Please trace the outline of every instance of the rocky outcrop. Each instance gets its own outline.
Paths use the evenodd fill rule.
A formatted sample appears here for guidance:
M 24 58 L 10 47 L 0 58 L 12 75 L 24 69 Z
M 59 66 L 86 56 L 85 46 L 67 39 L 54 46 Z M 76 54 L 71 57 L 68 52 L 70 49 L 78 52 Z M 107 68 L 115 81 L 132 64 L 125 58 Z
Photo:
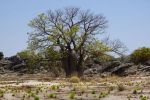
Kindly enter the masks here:
M 119 61 L 111 61 L 113 62 L 108 62 L 105 64 L 104 65 L 103 70 L 102 68 L 102 72 L 112 72 L 112 70 L 116 67 L 120 66 L 121 64 L 121 62 Z
M 86 76 L 93 74 L 91 75 L 98 74 L 102 76 L 113 75 L 115 75 L 113 74 L 120 76 L 124 76 L 136 74 L 149 75 L 150 75 L 150 66 L 148 61 L 145 65 L 136 65 L 130 62 L 123 62 L 125 63 L 118 61 L 111 61 L 113 62 L 108 62 L 105 64 L 101 65 L 97 64 L 93 64 L 92 67 L 89 68 L 84 71 L 84 75 L 88 75 Z
M 117 75 L 121 76 L 125 76 L 133 74 L 139 74 L 146 75 L 150 75 L 150 61 L 148 61 L 143 65 L 134 65 L 133 63 L 129 62 L 122 62 L 118 60 L 114 61 L 112 61 L 104 63 L 100 62 L 97 60 L 91 60 L 87 62 L 84 68 L 87 68 L 85 69 L 83 74 L 89 76 L 98 75 L 105 76 L 114 74 Z M 26 62 L 25 60 L 20 58 L 20 57 L 16 55 L 14 56 L 13 56 L 1 59 L 0 62 L 0 74 L 4 74 L 9 72 L 13 72 L 24 73 L 28 72 L 27 65 L 26 67 Z M 36 67 L 33 71 L 35 72 L 33 73 L 47 73 L 52 71 L 47 69 L 50 67 L 49 66 L 47 67 L 42 64 L 42 62 L 39 62 Z
M 21 71 L 26 69 L 26 65 L 24 61 L 25 60 L 22 60 L 19 56 L 15 55 L 17 56 L 13 56 L 5 58 L 1 60 L 0 61 L 0 72 L 2 73 L 3 72 L 4 73 L 9 70 L 9 71 L 16 72 L 23 72 Z
M 144 64 L 150 66 L 150 60 L 149 60 Z
M 126 64 L 121 64 L 118 66 L 113 68 L 111 72 L 112 74 L 121 75 L 119 76 L 124 76 L 135 72 L 135 70 L 130 68 L 131 67 L 135 64 L 131 63 L 124 63 Z M 129 69 L 130 69 L 130 70 L 129 71 Z

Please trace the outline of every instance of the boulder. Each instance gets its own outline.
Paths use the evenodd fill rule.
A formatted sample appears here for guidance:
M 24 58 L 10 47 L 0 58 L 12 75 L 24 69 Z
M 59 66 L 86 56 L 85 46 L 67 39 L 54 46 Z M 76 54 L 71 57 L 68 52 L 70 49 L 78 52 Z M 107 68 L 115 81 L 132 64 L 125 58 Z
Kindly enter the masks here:
M 107 62 L 105 65 L 105 67 L 103 67 L 102 72 L 111 72 L 111 70 L 112 70 L 116 67 L 122 64 L 121 63 L 120 61 L 113 61 L 111 62 Z
M 12 66 L 12 68 L 14 71 L 18 71 L 24 69 L 25 69 L 26 65 L 25 63 L 22 63 Z
M 149 60 L 144 64 L 150 66 L 150 60 Z
M 9 70 L 11 70 L 17 72 L 22 70 L 26 68 L 26 64 L 23 59 L 21 59 L 18 55 L 14 55 L 16 56 L 13 56 L 5 58 L 5 60 L 7 60 L 11 62 L 11 64 L 9 68 Z
M 19 64 L 20 64 L 25 61 L 22 60 L 24 59 L 21 59 L 18 55 L 14 55 L 16 56 L 13 56 L 5 58 L 5 60 L 10 60 L 8 61 L 12 62 L 12 66 Z
M 8 60 L 3 59 L 0 61 L 0 65 L 1 69 L 3 68 L 5 70 L 9 70 L 11 66 L 12 62 Z
M 92 68 L 87 68 L 84 72 L 83 74 L 86 75 L 93 74 L 97 74 L 101 72 L 103 68 L 104 67 L 98 64 L 94 64 L 90 67 Z
M 4 73 L 5 71 L 3 67 L 0 67 L 0 73 Z
M 24 73 L 28 72 L 28 69 L 25 68 L 25 69 L 20 70 L 19 73 Z
M 144 65 L 139 65 L 138 70 L 142 72 L 150 72 L 150 66 Z
M 5 72 L 5 70 L 7 70 L 17 72 L 25 72 L 24 68 L 25 70 L 26 68 L 26 64 L 23 59 L 22 60 L 19 56 L 15 55 L 15 56 L 8 57 L 1 60 L 0 61 L 0 70 L 1 72 Z
M 126 64 L 122 64 L 116 67 L 111 70 L 111 73 L 114 74 L 122 76 L 128 74 L 129 74 L 126 70 L 133 66 L 133 63 L 124 63 Z
M 88 69 L 83 72 L 84 75 L 97 74 L 97 69 L 95 68 L 90 68 Z

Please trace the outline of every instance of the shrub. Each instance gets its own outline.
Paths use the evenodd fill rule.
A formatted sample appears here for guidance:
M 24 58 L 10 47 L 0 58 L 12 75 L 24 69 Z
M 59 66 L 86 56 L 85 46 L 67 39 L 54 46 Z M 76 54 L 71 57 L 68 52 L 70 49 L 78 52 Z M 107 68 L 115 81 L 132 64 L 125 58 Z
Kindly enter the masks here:
M 148 100 L 150 98 L 147 96 L 140 95 L 139 99 L 140 97 L 140 100 Z
M 26 62 L 26 63 L 29 73 L 33 73 L 33 71 L 37 66 L 37 65 L 41 59 L 42 58 L 33 51 L 26 50 L 22 51 L 16 54 L 20 56 L 20 58 L 24 59 Z
M 56 94 L 49 94 L 48 97 L 51 98 L 56 98 Z
M 56 90 L 60 88 L 59 87 L 58 85 L 52 85 L 51 88 L 52 90 Z
M 99 98 L 103 98 L 107 96 L 108 94 L 109 93 L 102 92 L 99 94 Z
M 77 76 L 73 76 L 70 78 L 70 82 L 75 83 L 81 82 L 80 81 L 80 80 Z
M 31 97 L 35 97 L 35 95 L 32 91 L 30 94 Z
M 95 89 L 94 91 L 93 89 L 92 94 L 96 94 Z
M 137 87 L 133 90 L 133 94 L 136 94 L 141 92 L 143 90 L 141 88 Z
M 3 56 L 3 52 L 0 52 L 0 60 L 3 59 L 4 55 Z
M 111 86 L 108 88 L 109 92 L 114 90 L 116 88 L 113 86 Z
M 143 64 L 147 61 L 150 60 L 150 48 L 149 48 L 144 47 L 140 48 L 134 51 L 130 56 L 130 60 L 136 64 L 141 64 L 139 63 Z
M 34 100 L 40 100 L 38 96 L 36 96 L 35 95 Z
M 109 55 L 103 55 L 99 57 L 99 59 L 100 61 L 105 63 L 106 62 L 111 61 L 115 59 L 113 56 Z
M 0 97 L 3 97 L 4 91 L 0 89 Z
M 1 99 L 4 95 L 4 92 L 0 90 L 0 97 Z
M 124 91 L 125 89 L 124 85 L 123 84 L 119 84 L 117 88 L 119 92 L 120 91 Z
M 69 96 L 71 98 L 69 99 L 74 99 L 75 97 L 75 93 L 76 92 L 72 91 Z
M 137 89 L 134 89 L 133 92 L 133 94 L 137 94 Z

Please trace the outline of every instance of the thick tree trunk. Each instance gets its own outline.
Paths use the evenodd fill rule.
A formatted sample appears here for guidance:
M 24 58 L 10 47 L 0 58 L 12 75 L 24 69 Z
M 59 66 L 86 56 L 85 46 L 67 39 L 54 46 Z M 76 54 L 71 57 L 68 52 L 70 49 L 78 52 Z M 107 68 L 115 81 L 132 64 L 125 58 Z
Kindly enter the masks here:
M 70 76 L 72 73 L 72 55 L 70 51 L 69 50 L 68 55 L 67 59 L 68 57 L 67 64 L 69 72 L 65 74 L 68 76 Z
M 75 68 L 74 64 L 75 66 L 74 61 L 74 57 L 72 51 L 72 49 L 68 46 L 67 50 L 68 48 L 68 50 L 65 54 L 65 55 L 62 60 L 63 62 L 64 69 L 66 73 L 67 78 L 68 77 L 72 75 L 71 74 L 74 72 Z
M 82 64 L 83 62 L 83 54 L 80 54 L 80 56 L 77 60 L 77 56 L 75 56 L 75 55 L 69 47 L 68 50 L 64 55 L 62 59 L 62 63 L 65 71 L 66 72 L 66 76 L 69 77 L 75 72 L 76 73 L 77 71 L 78 76 L 82 76 L 83 74 Z
M 83 62 L 83 55 L 81 54 L 80 53 L 80 57 L 77 64 L 76 69 L 77 67 L 78 76 L 82 76 L 83 74 L 82 64 Z
M 67 59 L 68 58 L 64 57 L 62 59 L 62 65 L 66 74 L 67 77 L 69 75 L 69 71 L 67 63 Z

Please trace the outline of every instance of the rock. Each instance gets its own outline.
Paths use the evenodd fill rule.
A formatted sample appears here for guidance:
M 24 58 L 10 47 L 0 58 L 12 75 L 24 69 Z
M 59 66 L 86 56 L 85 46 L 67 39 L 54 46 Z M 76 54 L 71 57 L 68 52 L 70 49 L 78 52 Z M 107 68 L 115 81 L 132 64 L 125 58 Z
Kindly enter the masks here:
M 124 76 L 137 74 L 137 70 L 138 66 L 134 65 L 126 69 L 123 73 Z
M 13 56 L 5 58 L 7 60 L 11 61 L 12 62 L 12 66 L 19 64 L 20 64 L 25 61 L 22 60 L 24 59 L 21 59 L 18 55 L 14 55 L 16 56 Z
M 25 63 L 22 63 L 18 64 L 14 66 L 12 66 L 12 68 L 15 72 L 15 70 L 20 70 L 25 68 L 26 66 L 26 64 Z
M 92 74 L 96 74 L 100 73 L 103 67 L 101 65 L 97 64 L 93 64 L 93 66 L 92 67 L 85 70 L 83 74 L 86 75 Z
M 43 75 L 44 74 L 48 72 L 48 71 L 44 69 L 45 70 L 42 70 Z
M 2 67 L 0 67 L 0 71 L 1 73 L 5 72 L 4 68 Z
M 4 56 L 3 52 L 0 52 L 0 60 L 2 60 Z
M 150 60 L 149 60 L 144 64 L 150 66 Z
M 13 56 L 5 58 L 5 60 L 7 60 L 11 62 L 8 68 L 6 68 L 15 72 L 21 72 L 19 71 L 23 72 L 25 72 L 21 70 L 26 69 L 26 64 L 23 59 L 21 59 L 18 55 L 14 55 L 16 56 Z
M 0 62 L 0 68 L 1 72 L 4 72 L 5 70 L 9 70 L 9 69 L 11 66 L 12 62 L 8 60 L 2 59 Z
M 82 73 L 85 75 L 93 74 L 97 74 L 98 73 L 96 68 L 90 68 L 86 70 Z
M 0 63 L 0 71 L 3 72 L 6 70 L 8 71 L 12 71 L 21 73 L 26 72 L 25 68 L 26 70 L 26 64 L 23 59 L 22 60 L 19 56 L 15 55 L 15 56 L 8 57 L 1 60 Z
M 111 73 L 109 72 L 105 72 L 99 75 L 103 78 L 104 78 L 111 75 Z
M 18 72 L 20 73 L 24 73 L 28 72 L 28 69 L 23 69 Z
M 86 70 L 82 73 L 85 75 L 92 74 L 92 69 L 91 68 Z
M 144 72 L 149 72 L 150 70 L 150 66 L 144 65 L 140 65 L 138 68 L 139 71 Z
M 44 66 L 40 66 L 39 69 L 40 70 L 44 70 L 45 69 Z
M 110 62 L 107 62 L 107 64 L 105 64 L 105 66 L 102 71 L 103 72 L 109 72 L 114 68 L 120 65 L 122 63 L 119 61 L 114 61 Z
M 3 58 L 0 62 L 0 66 L 4 66 L 12 63 L 11 61 L 4 59 Z
M 89 60 L 85 62 L 85 66 L 89 68 L 91 68 L 93 66 L 94 62 L 91 60 Z
M 99 64 L 100 66 L 101 62 L 101 61 L 97 59 L 93 59 L 93 61 L 95 64 Z
M 113 74 L 124 76 L 124 75 L 129 74 L 126 70 L 133 66 L 133 63 L 124 63 L 126 64 L 122 64 L 114 68 L 111 72 Z

